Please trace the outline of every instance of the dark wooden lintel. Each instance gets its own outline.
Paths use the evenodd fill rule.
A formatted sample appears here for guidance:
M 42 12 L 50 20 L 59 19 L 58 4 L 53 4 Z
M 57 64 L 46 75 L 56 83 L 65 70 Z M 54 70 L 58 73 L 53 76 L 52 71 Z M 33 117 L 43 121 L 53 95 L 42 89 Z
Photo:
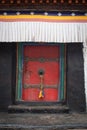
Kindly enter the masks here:
M 70 4 L 65 2 L 66 3 L 51 3 L 53 2 L 48 3 L 44 2 L 45 3 L 31 3 L 33 2 L 26 4 L 25 5 L 22 1 L 20 4 L 14 3 L 15 4 L 6 3 L 4 4 L 0 3 L 0 11 L 6 10 L 9 11 L 87 11 L 87 1 L 85 4 L 79 3 L 78 4 L 74 3 Z
M 7 7 L 5 8 L 1 8 L 0 6 L 0 11 L 76 11 L 83 12 L 87 12 L 87 6 L 83 7 L 85 6 L 79 6 L 77 7 L 73 6 L 75 7 L 71 6 L 66 7 L 68 6 L 59 6 L 61 7 L 57 6 L 52 6 L 48 5 L 50 6 L 43 6 L 45 5 L 42 6 L 38 7 L 40 6 L 35 6 L 25 7 L 27 8 L 23 7 L 19 7 L 15 6 L 11 8 Z

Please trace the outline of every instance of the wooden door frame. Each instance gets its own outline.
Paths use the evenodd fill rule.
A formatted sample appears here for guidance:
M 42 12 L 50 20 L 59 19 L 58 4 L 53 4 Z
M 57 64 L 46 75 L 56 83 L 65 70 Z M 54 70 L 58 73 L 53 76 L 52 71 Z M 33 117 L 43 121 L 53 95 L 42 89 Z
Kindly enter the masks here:
M 55 101 L 58 103 L 58 102 L 62 102 L 63 100 L 63 103 L 66 99 L 66 55 L 65 48 L 66 48 L 64 43 L 55 43 L 57 44 L 51 43 L 44 43 L 28 42 L 19 42 L 21 43 L 17 43 L 17 49 L 16 53 L 17 51 L 16 58 L 17 63 L 16 66 L 16 92 L 15 101 L 18 102 L 27 102 L 23 100 L 22 99 L 22 80 L 23 64 L 23 49 L 24 45 L 28 45 L 41 46 L 48 45 L 55 46 L 53 45 L 57 46 L 60 46 L 60 83 L 59 87 L 60 85 L 59 90 L 59 101 Z M 30 104 L 30 101 L 26 101 L 29 102 Z

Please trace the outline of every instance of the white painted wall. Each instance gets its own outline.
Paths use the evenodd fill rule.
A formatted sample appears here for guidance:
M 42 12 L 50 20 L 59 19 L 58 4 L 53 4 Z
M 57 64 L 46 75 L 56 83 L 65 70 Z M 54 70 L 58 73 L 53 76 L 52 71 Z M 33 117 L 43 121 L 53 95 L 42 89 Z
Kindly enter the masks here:
M 87 43 L 83 43 L 83 51 L 84 63 L 84 76 L 85 88 L 85 92 L 86 104 L 86 113 L 87 111 Z

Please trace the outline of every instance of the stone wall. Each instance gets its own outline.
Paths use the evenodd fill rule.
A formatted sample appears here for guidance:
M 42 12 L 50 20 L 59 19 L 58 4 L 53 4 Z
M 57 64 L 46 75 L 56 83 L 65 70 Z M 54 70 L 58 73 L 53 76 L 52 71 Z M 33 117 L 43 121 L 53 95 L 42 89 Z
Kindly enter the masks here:
M 13 84 L 14 77 L 14 73 L 15 69 L 14 71 L 13 66 L 16 64 L 13 62 L 15 58 L 14 58 L 13 54 L 15 49 L 14 46 L 14 44 L 8 43 L 0 43 L 0 110 L 5 111 L 3 110 L 7 110 L 8 106 L 8 105 L 12 104 L 13 100 L 14 93 L 12 92 L 13 90 L 12 91 L 12 86 L 15 86 L 13 85 L 14 83 Z
M 67 44 L 67 72 L 66 70 L 67 74 L 67 104 L 68 104 L 70 109 L 74 111 L 82 112 L 85 111 L 85 94 L 84 79 L 84 66 L 83 53 L 82 49 L 83 51 L 83 45 L 82 43 L 74 44 L 76 43 L 71 44 L 73 43 L 69 44 Z

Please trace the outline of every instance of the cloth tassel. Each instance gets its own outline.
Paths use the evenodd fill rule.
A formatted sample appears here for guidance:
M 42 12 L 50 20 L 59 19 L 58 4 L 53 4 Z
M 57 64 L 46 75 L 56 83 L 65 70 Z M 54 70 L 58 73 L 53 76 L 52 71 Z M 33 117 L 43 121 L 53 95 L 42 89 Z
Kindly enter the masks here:
M 40 90 L 39 94 L 39 98 L 43 98 L 44 96 L 44 91 L 42 90 Z

